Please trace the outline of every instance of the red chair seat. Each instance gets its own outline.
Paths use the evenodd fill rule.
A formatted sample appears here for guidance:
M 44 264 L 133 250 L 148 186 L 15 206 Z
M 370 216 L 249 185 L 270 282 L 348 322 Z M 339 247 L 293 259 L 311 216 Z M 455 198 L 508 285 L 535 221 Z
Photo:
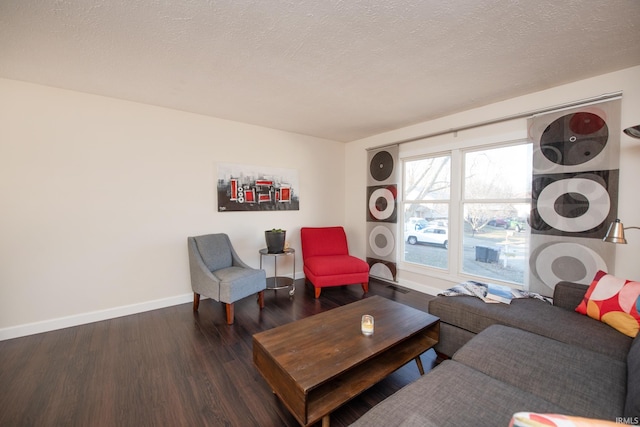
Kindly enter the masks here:
M 369 273 L 369 267 L 367 263 L 359 258 L 348 255 L 330 255 L 328 256 L 318 256 L 305 259 L 304 264 L 314 275 L 319 276 L 335 275 L 359 273 Z

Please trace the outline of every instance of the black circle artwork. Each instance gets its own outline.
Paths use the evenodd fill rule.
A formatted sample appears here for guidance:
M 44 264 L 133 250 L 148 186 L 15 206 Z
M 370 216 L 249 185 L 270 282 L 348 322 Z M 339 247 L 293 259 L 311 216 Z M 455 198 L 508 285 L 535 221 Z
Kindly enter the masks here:
M 382 197 L 378 197 L 375 202 L 375 206 L 378 212 L 383 212 L 387 209 L 388 205 L 388 202 L 386 198 Z
M 572 192 L 568 192 L 557 198 L 554 204 L 554 210 L 561 216 L 567 218 L 578 218 L 587 213 L 590 205 L 589 199 L 582 194 Z
M 385 151 L 380 151 L 373 156 L 370 163 L 370 173 L 373 178 L 377 181 L 383 181 L 390 177 L 393 171 L 394 167 L 394 161 L 392 156 L 389 152 Z
M 540 140 L 540 148 L 543 155 L 554 164 L 569 166 L 584 164 L 599 155 L 606 146 L 609 134 L 608 127 L 604 119 L 595 114 L 587 112 L 579 112 L 563 116 L 553 121 L 544 131 Z

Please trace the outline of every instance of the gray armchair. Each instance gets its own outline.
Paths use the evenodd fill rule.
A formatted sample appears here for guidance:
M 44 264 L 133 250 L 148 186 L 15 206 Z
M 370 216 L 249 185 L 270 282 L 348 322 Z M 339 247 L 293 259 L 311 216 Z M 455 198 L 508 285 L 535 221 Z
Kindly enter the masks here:
M 253 294 L 257 293 L 260 308 L 264 308 L 264 291 L 266 287 L 266 274 L 264 270 L 251 268 L 240 259 L 232 246 L 228 236 L 223 233 L 188 237 L 188 247 L 191 281 L 194 297 L 193 310 L 197 311 L 199 306 L 200 294 L 225 304 L 227 324 L 232 324 L 234 320 L 234 302 Z

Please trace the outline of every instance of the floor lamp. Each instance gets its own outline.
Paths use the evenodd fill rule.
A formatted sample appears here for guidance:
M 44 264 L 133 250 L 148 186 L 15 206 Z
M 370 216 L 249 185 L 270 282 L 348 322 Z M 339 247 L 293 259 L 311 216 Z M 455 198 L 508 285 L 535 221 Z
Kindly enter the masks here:
M 604 242 L 624 244 L 628 244 L 625 238 L 624 230 L 631 229 L 640 229 L 640 227 L 632 226 L 628 227 L 624 227 L 623 223 L 618 218 L 615 221 L 611 223 L 605 236 L 603 239 Z
M 624 227 L 619 218 L 614 221 L 616 222 L 611 223 L 605 236 L 602 240 L 606 242 L 613 243 L 627 244 L 624 233 L 624 230 L 631 229 L 640 229 L 640 227 L 631 226 L 629 227 Z M 640 139 L 640 125 L 637 125 L 626 128 L 623 132 L 629 136 Z

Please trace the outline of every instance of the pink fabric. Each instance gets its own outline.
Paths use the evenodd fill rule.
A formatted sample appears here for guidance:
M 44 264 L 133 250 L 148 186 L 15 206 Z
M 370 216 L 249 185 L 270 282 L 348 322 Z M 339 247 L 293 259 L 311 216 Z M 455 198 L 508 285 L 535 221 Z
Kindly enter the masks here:
M 369 279 L 369 265 L 361 259 L 349 255 L 345 230 L 341 227 L 331 227 L 313 228 L 305 227 L 300 230 L 305 277 L 316 287 L 323 287 L 353 284 L 367 284 Z

